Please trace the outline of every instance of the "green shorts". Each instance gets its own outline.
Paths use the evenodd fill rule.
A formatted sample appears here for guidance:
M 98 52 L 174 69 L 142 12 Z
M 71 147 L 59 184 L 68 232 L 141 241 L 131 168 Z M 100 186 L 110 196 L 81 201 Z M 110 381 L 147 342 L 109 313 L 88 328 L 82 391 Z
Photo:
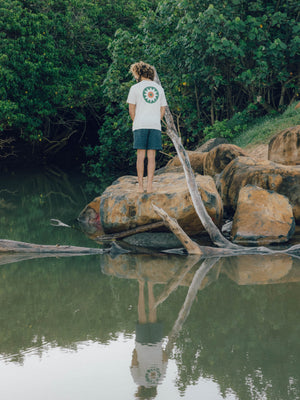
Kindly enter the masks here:
M 136 342 L 138 342 L 142 344 L 153 344 L 158 343 L 162 340 L 163 336 L 163 326 L 161 322 L 158 322 L 154 323 L 149 323 L 141 324 L 137 323 L 136 328 Z
M 133 135 L 134 139 L 133 147 L 134 149 L 157 150 L 161 150 L 162 148 L 161 130 L 151 129 L 138 129 L 133 131 Z

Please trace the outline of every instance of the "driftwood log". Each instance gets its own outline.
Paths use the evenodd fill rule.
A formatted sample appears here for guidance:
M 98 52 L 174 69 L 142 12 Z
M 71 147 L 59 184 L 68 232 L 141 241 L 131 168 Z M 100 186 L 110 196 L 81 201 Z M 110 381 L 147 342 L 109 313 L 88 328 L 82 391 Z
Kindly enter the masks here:
M 63 245 L 45 245 L 35 244 L 17 241 L 7 240 L 2 239 L 0 242 L 0 253 L 33 253 L 54 254 L 58 253 L 72 255 L 79 254 L 83 255 L 96 254 L 102 254 L 110 250 L 107 249 L 91 248 L 73 246 Z

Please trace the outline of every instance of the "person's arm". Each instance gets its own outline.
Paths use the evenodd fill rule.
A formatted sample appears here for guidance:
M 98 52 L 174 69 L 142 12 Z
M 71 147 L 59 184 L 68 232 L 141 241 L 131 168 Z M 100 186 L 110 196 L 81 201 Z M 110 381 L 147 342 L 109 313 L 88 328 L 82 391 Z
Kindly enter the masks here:
M 132 356 L 132 360 L 131 367 L 138 366 L 139 362 L 138 363 L 138 358 L 136 349 L 134 349 Z
M 166 108 L 165 106 L 161 106 L 160 109 L 160 119 L 162 120 L 164 116 Z
M 134 104 L 129 103 L 129 114 L 132 120 L 133 121 L 134 121 L 136 108 L 136 105 Z

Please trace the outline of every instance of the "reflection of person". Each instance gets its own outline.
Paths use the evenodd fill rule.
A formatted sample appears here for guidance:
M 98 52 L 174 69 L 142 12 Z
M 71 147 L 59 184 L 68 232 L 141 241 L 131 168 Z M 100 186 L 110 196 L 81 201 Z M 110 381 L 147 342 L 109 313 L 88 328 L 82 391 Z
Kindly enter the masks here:
M 137 150 L 137 158 L 138 192 L 141 193 L 144 191 L 143 185 L 144 165 L 144 160 L 147 152 L 148 163 L 147 168 L 147 193 L 151 193 L 155 167 L 155 162 L 156 150 L 162 149 L 161 140 L 161 119 L 163 118 L 167 104 L 163 88 L 158 83 L 154 82 L 155 70 L 152 66 L 141 61 L 132 65 L 130 70 L 138 83 L 131 87 L 128 95 L 127 102 L 129 105 L 129 113 L 133 123 L 133 133 L 134 139 L 133 148 Z
M 144 293 L 144 281 L 140 279 L 139 284 L 138 317 L 139 319 L 136 329 L 136 339 L 135 348 L 133 352 L 131 367 L 131 373 L 134 381 L 139 386 L 135 396 L 140 399 L 155 399 L 157 392 L 157 385 L 161 383 L 166 373 L 167 361 L 167 357 L 165 352 L 162 347 L 162 324 L 157 321 L 155 302 L 153 291 L 153 284 L 150 282 L 147 283 L 148 291 L 148 309 L 149 307 L 148 319 L 146 313 Z

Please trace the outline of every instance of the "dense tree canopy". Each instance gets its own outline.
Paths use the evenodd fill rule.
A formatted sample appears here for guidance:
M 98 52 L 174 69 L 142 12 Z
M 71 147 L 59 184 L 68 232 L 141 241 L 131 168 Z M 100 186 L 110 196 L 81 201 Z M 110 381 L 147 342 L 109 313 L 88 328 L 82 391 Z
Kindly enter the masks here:
M 91 141 L 101 123 L 101 116 L 103 109 L 102 83 L 111 61 L 108 51 L 108 47 L 117 26 L 130 29 L 136 23 L 138 11 L 133 1 L 108 2 L 104 1 L 76 0 L 2 0 L 0 7 L 0 35 L 1 39 L 0 50 L 0 128 L 4 139 L 8 134 L 17 141 L 23 140 L 29 143 L 37 157 L 51 157 L 61 150 L 72 151 L 75 142 L 81 141 L 86 142 Z M 146 8 L 147 1 L 140 3 L 141 8 Z
M 22 141 L 40 158 L 48 160 L 60 151 L 71 152 L 80 141 L 89 160 L 85 167 L 90 175 L 98 177 L 106 170 L 128 169 L 133 164 L 134 156 L 131 146 L 131 125 L 127 110 L 126 99 L 129 88 L 133 82 L 128 71 L 131 63 L 141 59 L 156 66 L 184 144 L 191 147 L 211 133 L 210 126 L 214 126 L 219 135 L 231 137 L 239 132 L 246 123 L 258 114 L 280 112 L 298 97 L 300 74 L 300 32 L 299 9 L 296 0 L 279 1 L 245 0 L 212 1 L 168 0 L 111 1 L 73 0 L 2 0 L 0 8 L 1 39 L 0 50 L 0 145 L 9 138 L 18 143 Z M 168 138 L 164 137 L 164 153 L 169 153 L 171 145 Z

